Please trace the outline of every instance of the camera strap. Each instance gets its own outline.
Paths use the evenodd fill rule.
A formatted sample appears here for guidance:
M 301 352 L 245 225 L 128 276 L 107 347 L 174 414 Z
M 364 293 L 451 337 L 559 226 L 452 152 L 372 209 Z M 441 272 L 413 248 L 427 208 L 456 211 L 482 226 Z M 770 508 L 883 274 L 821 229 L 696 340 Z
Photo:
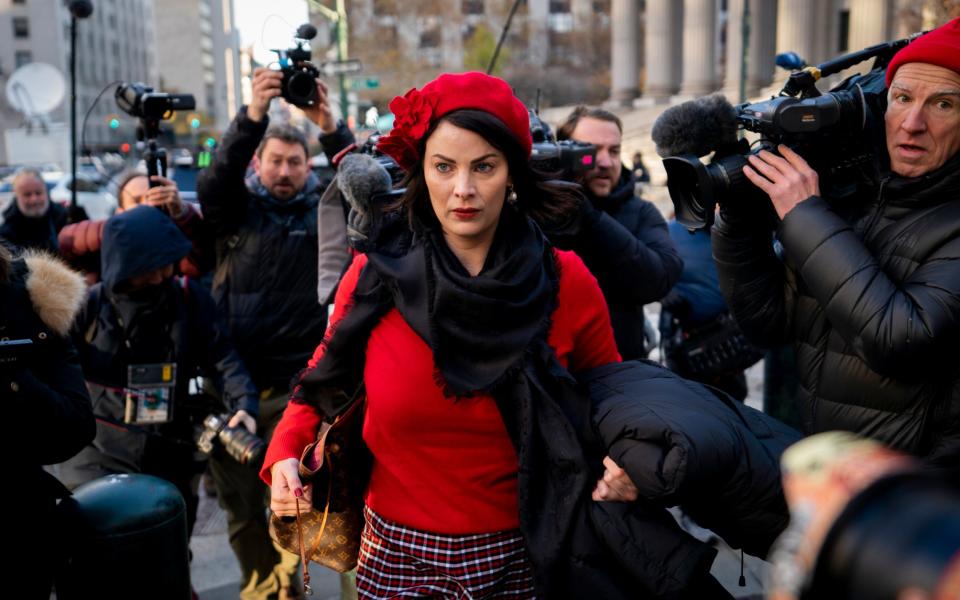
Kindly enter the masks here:
M 152 430 L 147 427 L 129 423 L 101 415 L 95 415 L 95 420 L 99 423 L 120 430 L 132 433 L 140 434 L 150 438 L 163 440 L 165 443 L 195 449 L 196 444 L 162 434 Z M 117 388 L 105 388 L 116 392 Z

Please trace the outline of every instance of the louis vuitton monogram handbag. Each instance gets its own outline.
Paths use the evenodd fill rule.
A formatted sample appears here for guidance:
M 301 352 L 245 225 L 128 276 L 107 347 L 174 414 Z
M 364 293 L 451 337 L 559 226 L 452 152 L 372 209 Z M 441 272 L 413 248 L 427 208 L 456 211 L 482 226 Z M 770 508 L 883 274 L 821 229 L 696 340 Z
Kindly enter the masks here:
M 310 560 L 342 573 L 355 568 L 358 560 L 361 533 L 364 527 L 363 500 L 370 473 L 372 458 L 362 439 L 362 429 L 366 398 L 361 397 L 326 430 L 319 435 L 317 441 L 306 447 L 301 458 L 299 472 L 302 484 L 312 483 L 313 504 L 301 511 L 298 504 L 298 514 L 296 518 L 271 515 L 269 529 L 271 537 L 281 546 L 289 551 L 300 555 L 304 565 L 304 585 L 309 586 L 308 564 Z

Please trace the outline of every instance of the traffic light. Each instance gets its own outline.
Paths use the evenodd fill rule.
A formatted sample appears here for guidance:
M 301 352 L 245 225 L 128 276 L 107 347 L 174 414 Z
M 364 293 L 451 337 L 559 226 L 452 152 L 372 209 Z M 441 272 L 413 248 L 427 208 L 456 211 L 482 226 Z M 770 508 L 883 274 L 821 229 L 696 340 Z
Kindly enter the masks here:
M 121 144 L 120 149 L 121 153 L 122 153 L 126 154 L 130 152 L 131 146 L 128 142 L 125 142 Z
M 208 167 L 210 165 L 212 157 L 209 151 L 204 150 L 198 153 L 196 158 L 196 162 L 195 166 L 199 169 Z
M 207 137 L 204 143 L 208 148 L 213 149 L 216 145 L 216 140 L 212 137 Z
M 109 127 L 114 130 L 118 129 L 120 125 L 120 123 L 119 119 L 115 117 L 111 117 L 109 120 Z
M 196 118 L 193 118 L 190 122 L 190 124 L 191 128 L 195 130 L 199 128 L 201 124 L 200 119 Z

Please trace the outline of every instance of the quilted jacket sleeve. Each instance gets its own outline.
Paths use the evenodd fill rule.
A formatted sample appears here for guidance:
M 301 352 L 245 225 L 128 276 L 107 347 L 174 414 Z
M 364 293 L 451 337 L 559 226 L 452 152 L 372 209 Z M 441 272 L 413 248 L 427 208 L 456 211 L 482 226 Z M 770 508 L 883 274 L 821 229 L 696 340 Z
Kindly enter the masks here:
M 763 220 L 749 215 L 730 215 L 720 211 L 713 226 L 711 237 L 713 253 L 721 290 L 731 312 L 743 332 L 751 342 L 761 347 L 773 347 L 788 340 L 787 279 L 785 266 L 775 253 L 771 228 L 765 225 Z
M 782 225 L 780 236 L 789 261 L 794 264 L 809 293 L 815 297 L 832 326 L 871 368 L 882 375 L 912 379 L 941 372 L 953 353 L 960 330 L 960 241 L 955 224 L 960 214 L 957 203 L 945 203 L 927 219 L 921 243 L 930 246 L 930 251 L 904 280 L 898 281 L 885 272 L 879 260 L 847 223 L 823 199 L 814 197 L 801 203 L 787 215 Z

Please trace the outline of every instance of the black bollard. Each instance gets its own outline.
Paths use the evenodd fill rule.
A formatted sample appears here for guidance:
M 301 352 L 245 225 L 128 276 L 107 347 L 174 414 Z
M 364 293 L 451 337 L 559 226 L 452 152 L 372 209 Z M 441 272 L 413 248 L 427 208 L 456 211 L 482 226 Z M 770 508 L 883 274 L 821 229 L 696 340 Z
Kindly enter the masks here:
M 173 484 L 152 475 L 108 475 L 78 487 L 72 498 L 65 501 L 61 507 L 70 526 L 64 540 L 70 547 L 70 559 L 56 584 L 58 600 L 125 598 L 189 599 L 191 595 L 186 505 L 180 493 Z

